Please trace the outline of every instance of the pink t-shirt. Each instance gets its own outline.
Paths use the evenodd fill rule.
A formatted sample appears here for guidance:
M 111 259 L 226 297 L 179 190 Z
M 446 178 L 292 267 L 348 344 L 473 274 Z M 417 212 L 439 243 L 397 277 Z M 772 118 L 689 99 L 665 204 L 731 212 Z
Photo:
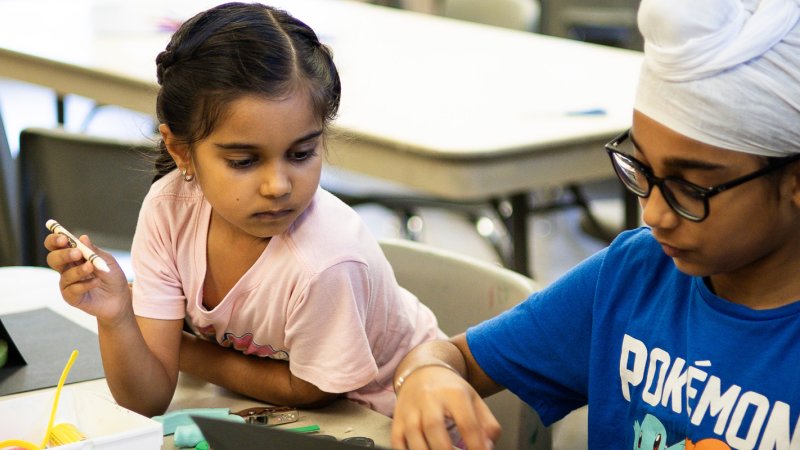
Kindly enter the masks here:
M 196 183 L 183 181 L 175 170 L 152 185 L 141 209 L 132 249 L 132 262 L 135 273 L 133 308 L 138 316 L 159 319 L 182 319 L 186 317 L 197 334 L 246 354 L 287 360 L 294 375 L 329 393 L 340 393 L 386 415 L 392 415 L 395 399 L 391 383 L 394 370 L 404 355 L 413 347 L 427 340 L 444 337 L 432 312 L 412 294 L 398 286 L 392 270 L 374 238 L 354 210 L 320 187 L 309 207 L 284 234 L 273 237 L 259 258 L 215 308 L 208 311 L 202 304 L 203 285 L 206 273 L 206 247 L 211 208 Z

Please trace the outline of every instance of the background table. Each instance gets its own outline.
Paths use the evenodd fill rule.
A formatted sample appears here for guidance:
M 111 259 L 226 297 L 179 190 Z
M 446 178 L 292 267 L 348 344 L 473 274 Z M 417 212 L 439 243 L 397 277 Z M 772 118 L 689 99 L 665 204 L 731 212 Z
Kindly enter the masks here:
M 0 313 L 6 314 L 47 307 L 87 329 L 96 332 L 96 323 L 94 318 L 68 305 L 62 300 L 58 287 L 59 274 L 51 269 L 35 267 L 2 267 L 0 271 Z M 348 400 L 340 399 L 322 409 L 300 410 L 300 420 L 292 426 L 301 426 L 315 424 L 321 427 L 320 433 L 333 435 L 341 439 L 354 436 L 364 436 L 373 439 L 377 445 L 390 447 L 391 419 Z M 237 394 L 195 378 L 181 374 L 176 392 L 167 411 L 189 408 L 229 408 L 236 411 L 263 403 Z M 110 392 L 104 379 L 100 379 L 71 385 L 109 396 Z M 165 448 L 172 448 L 172 437 L 165 438 Z M 10 398 L 32 394 L 28 392 L 1 398 Z M 75 363 L 80 364 L 80 356 Z
M 453 201 L 487 201 L 511 199 L 515 218 L 510 225 L 515 244 L 514 269 L 527 272 L 527 192 L 540 187 L 580 183 L 612 176 L 613 172 L 601 145 L 629 126 L 641 57 L 640 53 L 343 0 L 275 0 L 268 3 L 280 5 L 313 27 L 333 49 L 343 84 L 342 103 L 328 158 L 332 165 L 398 182 L 420 192 Z M 207 1 L 163 1 L 75 0 L 68 2 L 48 0 L 5 0 L 0 3 L 0 75 L 49 86 L 62 94 L 73 93 L 152 114 L 156 89 L 154 57 L 163 49 L 170 35 L 158 26 L 183 19 L 212 4 Z

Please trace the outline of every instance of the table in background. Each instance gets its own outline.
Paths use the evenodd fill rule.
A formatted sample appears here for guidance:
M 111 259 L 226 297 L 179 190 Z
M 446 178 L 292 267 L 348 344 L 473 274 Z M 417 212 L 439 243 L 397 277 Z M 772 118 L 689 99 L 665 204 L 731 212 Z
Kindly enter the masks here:
M 61 297 L 58 286 L 59 274 L 49 268 L 31 267 L 2 267 L 0 271 L 0 313 L 7 314 L 47 307 L 91 331 L 96 332 L 96 322 L 93 317 L 67 305 Z M 292 426 L 319 425 L 322 433 L 335 436 L 340 439 L 355 436 L 364 436 L 373 439 L 378 446 L 390 447 L 391 419 L 348 400 L 341 399 L 323 408 L 310 410 L 300 410 L 300 420 Z M 264 403 L 236 394 L 220 387 L 181 373 L 176 392 L 167 411 L 191 408 L 229 408 L 234 411 Z M 111 397 L 110 392 L 104 378 L 70 385 Z M 35 391 L 2 397 L 4 399 L 27 395 L 41 391 Z M 165 448 L 172 448 L 172 437 L 165 438 Z M 79 357 L 75 364 L 80 364 Z
M 513 269 L 528 272 L 527 234 L 528 192 L 537 188 L 582 183 L 612 176 L 613 172 L 602 145 L 630 125 L 634 93 L 641 59 L 641 53 L 344 0 L 274 0 L 267 3 L 282 6 L 315 29 L 332 50 L 344 84 L 337 129 L 341 134 L 330 139 L 329 161 L 336 166 L 397 182 L 419 192 L 446 200 L 493 203 L 508 198 L 514 210 L 509 225 L 514 241 Z M 50 87 L 62 94 L 77 94 L 153 115 L 156 89 L 155 57 L 165 46 L 171 33 L 158 27 L 173 19 L 182 20 L 213 3 L 205 1 L 147 0 L 126 3 L 119 0 L 37 0 L 5 0 L 0 3 L 0 75 Z

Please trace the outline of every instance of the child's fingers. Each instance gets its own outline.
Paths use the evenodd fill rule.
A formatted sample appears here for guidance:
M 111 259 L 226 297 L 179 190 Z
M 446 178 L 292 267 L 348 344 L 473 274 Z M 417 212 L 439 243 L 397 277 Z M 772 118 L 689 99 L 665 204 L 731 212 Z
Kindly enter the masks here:
M 453 445 L 447 431 L 445 419 L 445 412 L 438 407 L 441 405 L 426 404 L 426 406 L 414 411 L 406 411 L 406 415 L 400 418 L 393 424 L 392 435 L 392 442 L 393 448 L 404 448 L 413 450 L 446 449 L 452 449 Z
M 486 436 L 490 441 L 495 442 L 499 439 L 502 433 L 502 429 L 500 424 L 495 417 L 485 402 L 481 401 L 477 401 L 475 405 L 477 418 Z
M 446 423 L 444 419 L 444 414 L 440 413 L 437 417 L 428 417 L 424 419 L 422 425 L 424 432 L 424 436 L 428 447 L 432 449 L 453 449 L 453 444 L 448 432 Z
M 64 249 L 53 250 L 48 253 L 46 259 L 48 266 L 57 271 L 62 273 L 69 268 L 79 263 L 83 260 L 83 256 L 80 251 L 74 248 L 68 247 Z
M 60 286 L 62 290 L 74 284 L 83 282 L 92 279 L 93 277 L 94 268 L 90 262 L 84 262 L 81 264 L 73 265 L 66 268 L 61 273 L 60 282 Z
M 61 290 L 63 298 L 70 304 L 75 306 L 83 300 L 88 292 L 99 286 L 101 281 L 94 275 L 94 267 L 88 261 L 78 265 L 74 265 L 64 270 L 61 274 L 59 282 L 59 289 Z
M 94 277 L 70 278 L 66 281 L 62 275 L 62 280 L 60 286 L 64 298 L 70 304 L 75 305 L 91 290 L 99 286 L 101 282 L 98 278 Z
M 45 239 L 44 244 L 45 248 L 49 251 L 46 257 L 47 265 L 53 269 L 63 273 L 67 269 L 72 266 L 81 262 L 83 257 L 79 250 L 72 248 L 69 244 L 69 240 L 64 236 L 60 234 L 49 234 Z
M 52 251 L 69 247 L 69 240 L 64 236 L 60 234 L 50 234 L 46 236 L 44 243 L 45 248 L 49 251 Z
M 493 448 L 492 436 L 488 436 L 481 420 L 484 415 L 480 405 L 484 402 L 476 395 L 474 401 L 470 401 L 452 410 L 454 420 L 465 444 L 467 449 L 473 449 L 484 450 Z M 498 432 L 494 438 L 499 437 L 499 429 Z

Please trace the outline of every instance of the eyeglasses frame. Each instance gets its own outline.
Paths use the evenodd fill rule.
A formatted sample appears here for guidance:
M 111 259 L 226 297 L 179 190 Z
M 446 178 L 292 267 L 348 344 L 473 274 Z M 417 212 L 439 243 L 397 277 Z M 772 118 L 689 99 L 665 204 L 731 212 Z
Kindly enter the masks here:
M 710 198 L 727 190 L 772 172 L 800 159 L 800 154 L 784 157 L 769 157 L 767 165 L 755 171 L 716 186 L 704 187 L 693 183 L 681 178 L 673 177 L 658 177 L 653 174 L 652 169 L 631 155 L 619 150 L 619 145 L 629 138 L 634 147 L 638 149 L 638 146 L 631 135 L 631 129 L 629 128 L 606 144 L 604 147 L 610 158 L 616 174 L 624 186 L 635 195 L 641 198 L 648 198 L 654 186 L 658 186 L 671 209 L 685 219 L 696 222 L 700 222 L 706 219 L 710 212 L 709 202 Z M 694 216 L 680 209 L 671 189 L 664 187 L 667 180 L 687 187 L 697 193 L 697 198 L 703 201 L 703 216 Z M 648 182 L 648 191 L 642 194 L 632 189 L 622 178 L 617 169 L 618 165 L 615 159 L 615 154 L 619 155 L 631 163 L 644 174 Z

